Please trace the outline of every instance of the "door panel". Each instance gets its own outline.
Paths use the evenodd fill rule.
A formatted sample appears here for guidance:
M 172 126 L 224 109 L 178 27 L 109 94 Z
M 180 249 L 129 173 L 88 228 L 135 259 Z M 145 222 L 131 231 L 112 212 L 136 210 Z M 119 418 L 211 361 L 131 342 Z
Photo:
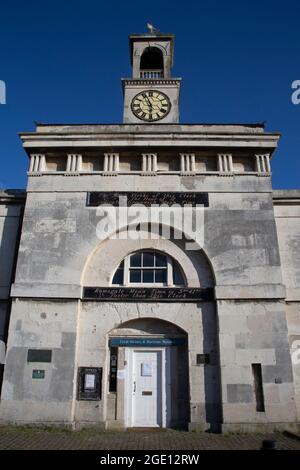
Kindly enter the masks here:
M 141 351 L 133 351 L 133 361 L 132 378 L 133 382 L 132 411 L 132 425 L 138 427 L 151 427 L 162 426 L 162 351 Z

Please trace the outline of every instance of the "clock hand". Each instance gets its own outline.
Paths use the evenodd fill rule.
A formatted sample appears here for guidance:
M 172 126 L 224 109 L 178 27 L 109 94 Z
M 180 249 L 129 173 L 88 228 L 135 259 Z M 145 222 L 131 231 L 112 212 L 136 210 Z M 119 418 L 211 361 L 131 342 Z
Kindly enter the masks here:
M 150 110 L 151 112 L 153 107 L 152 104 L 149 99 L 150 98 L 146 97 L 146 101 L 148 102 L 148 106 L 150 107 Z

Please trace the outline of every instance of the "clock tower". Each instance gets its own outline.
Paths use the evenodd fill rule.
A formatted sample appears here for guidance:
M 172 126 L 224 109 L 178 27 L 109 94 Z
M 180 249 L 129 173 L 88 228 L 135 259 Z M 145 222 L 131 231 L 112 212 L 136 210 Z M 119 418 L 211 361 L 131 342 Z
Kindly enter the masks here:
M 132 70 L 132 78 L 126 78 L 122 79 L 124 98 L 124 108 L 123 121 L 125 124 L 130 123 L 179 123 L 179 106 L 180 78 L 171 78 L 171 71 L 173 62 L 174 36 L 171 34 L 157 33 L 153 27 L 148 34 L 134 34 L 129 36 L 130 51 Z

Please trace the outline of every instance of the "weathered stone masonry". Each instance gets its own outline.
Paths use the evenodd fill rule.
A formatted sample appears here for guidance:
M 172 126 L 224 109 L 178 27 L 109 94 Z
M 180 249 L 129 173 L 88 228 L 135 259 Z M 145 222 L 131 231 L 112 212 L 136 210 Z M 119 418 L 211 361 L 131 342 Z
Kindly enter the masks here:
M 148 344 L 144 354 L 157 350 L 162 360 L 162 384 L 157 383 L 157 402 L 162 408 L 160 426 L 218 430 L 254 429 L 295 426 L 300 416 L 300 367 L 297 353 L 300 343 L 300 191 L 272 191 L 270 164 L 280 135 L 267 132 L 262 124 L 179 124 L 179 79 L 171 79 L 173 40 L 169 35 L 133 35 L 131 39 L 133 79 L 124 79 L 124 123 L 117 125 L 37 125 L 36 132 L 20 134 L 29 161 L 25 209 L 19 247 L 16 234 L 24 196 L 12 205 L 11 199 L 3 199 L 2 220 L 8 229 L 2 232 L 0 256 L 2 305 L 11 311 L 7 344 L 1 328 L 1 358 L 5 363 L 0 405 L 0 421 L 5 422 L 30 423 L 51 423 L 78 426 L 94 425 L 107 429 L 121 429 L 135 424 L 133 396 L 136 384 L 133 354 L 142 351 L 140 344 Z M 149 193 L 157 197 L 202 198 L 204 205 L 204 243 L 192 251 L 187 250 L 183 239 L 158 237 L 154 239 L 98 239 L 96 230 L 99 220 L 95 192 L 116 205 L 116 195 L 128 192 L 131 201 L 139 199 L 149 204 Z M 161 91 L 171 97 L 169 113 L 157 123 L 141 122 L 137 116 L 130 114 L 132 98 L 144 90 Z M 160 256 L 164 261 L 157 269 L 163 282 L 151 285 L 131 282 L 131 256 L 139 253 Z M 161 51 L 151 63 L 155 69 L 149 70 L 142 59 L 147 44 L 154 40 Z M 138 288 L 176 290 L 175 298 L 161 299 L 153 293 L 134 298 Z M 150 119 L 156 105 L 150 92 L 142 103 L 144 119 Z M 82 390 L 82 369 L 94 386 Z M 98 288 L 109 292 L 110 297 L 91 296 Z M 200 297 L 193 301 L 192 292 L 198 292 Z M 14 275 L 14 252 L 18 260 Z M 119 288 L 119 298 L 114 295 L 116 284 Z M 7 317 L 1 313 L 1 326 Z M 143 395 L 153 395 L 149 388 Z M 183 298 L 184 289 L 191 294 Z

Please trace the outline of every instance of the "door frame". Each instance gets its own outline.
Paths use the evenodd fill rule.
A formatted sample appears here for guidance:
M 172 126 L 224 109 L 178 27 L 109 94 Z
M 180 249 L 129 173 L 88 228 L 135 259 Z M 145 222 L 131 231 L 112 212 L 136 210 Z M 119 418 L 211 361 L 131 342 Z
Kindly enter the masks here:
M 161 389 L 162 397 L 161 395 L 162 423 L 161 427 L 164 428 L 168 426 L 167 405 L 170 401 L 171 397 L 170 392 L 170 347 L 125 347 L 125 359 L 126 363 L 125 372 L 124 401 L 125 427 L 133 427 L 133 357 L 135 352 L 161 352 L 161 358 L 162 362 L 161 367 L 161 371 L 162 375 L 161 380 Z

